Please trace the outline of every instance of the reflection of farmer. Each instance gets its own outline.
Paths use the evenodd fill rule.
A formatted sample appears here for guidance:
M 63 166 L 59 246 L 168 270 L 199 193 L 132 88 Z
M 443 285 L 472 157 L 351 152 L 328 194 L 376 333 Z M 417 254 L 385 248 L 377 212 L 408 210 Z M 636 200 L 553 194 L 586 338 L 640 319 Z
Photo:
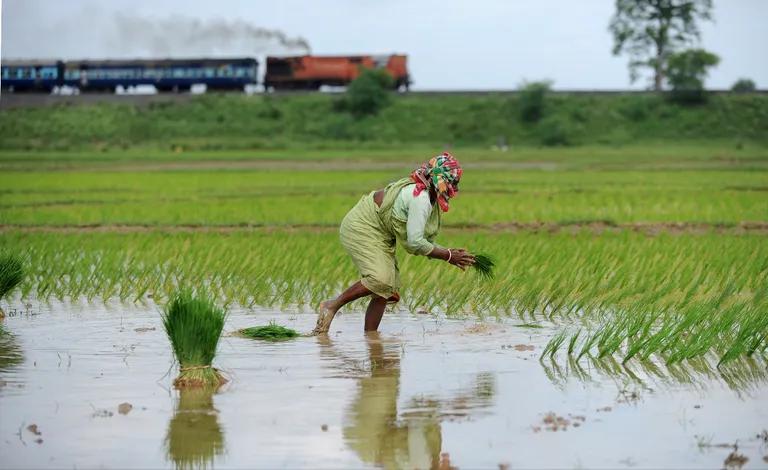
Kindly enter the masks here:
M 357 394 L 350 408 L 349 421 L 344 428 L 344 437 L 364 462 L 389 468 L 433 468 L 439 465 L 442 439 L 439 418 L 433 415 L 398 424 L 398 415 L 397 404 L 400 376 L 399 346 L 394 344 L 392 349 L 386 350 L 376 331 L 367 336 L 371 371 L 369 377 L 362 378 L 359 382 Z
M 392 183 L 382 190 L 375 191 L 363 197 L 342 221 L 340 229 L 341 242 L 361 274 L 361 280 L 352 285 L 335 299 L 322 302 L 317 310 L 319 314 L 315 333 L 327 333 L 335 314 L 344 305 L 361 297 L 372 296 L 365 316 L 365 331 L 377 330 L 387 302 L 398 302 L 399 274 L 395 256 L 395 241 L 399 240 L 404 249 L 410 254 L 445 260 L 462 269 L 474 263 L 474 257 L 462 249 L 447 249 L 432 243 L 441 226 L 441 212 L 449 211 L 449 199 L 456 195 L 462 172 L 459 162 L 447 152 L 430 160 L 412 173 L 410 177 Z

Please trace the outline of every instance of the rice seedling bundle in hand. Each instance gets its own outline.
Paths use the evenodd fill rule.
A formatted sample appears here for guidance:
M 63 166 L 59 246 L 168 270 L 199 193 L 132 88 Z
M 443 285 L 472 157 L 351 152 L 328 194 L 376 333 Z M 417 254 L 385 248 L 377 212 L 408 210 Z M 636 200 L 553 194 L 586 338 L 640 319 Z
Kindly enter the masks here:
M 162 320 L 167 335 L 171 343 L 174 355 L 180 366 L 180 375 L 173 381 L 176 388 L 198 387 L 217 387 L 227 381 L 217 369 L 213 368 L 212 364 L 227 314 L 225 310 L 218 308 L 213 301 L 202 295 L 195 296 L 191 291 L 185 290 L 173 297 L 166 307 Z
M 476 273 L 481 276 L 485 280 L 489 280 L 493 279 L 494 275 L 493 268 L 494 270 L 495 264 L 493 258 L 489 255 L 480 253 L 475 255 L 475 262 L 472 266 Z
M 279 341 L 294 338 L 299 336 L 299 333 L 295 330 L 278 325 L 271 321 L 269 325 L 246 328 L 238 331 L 240 335 L 250 338 L 259 339 L 270 341 Z

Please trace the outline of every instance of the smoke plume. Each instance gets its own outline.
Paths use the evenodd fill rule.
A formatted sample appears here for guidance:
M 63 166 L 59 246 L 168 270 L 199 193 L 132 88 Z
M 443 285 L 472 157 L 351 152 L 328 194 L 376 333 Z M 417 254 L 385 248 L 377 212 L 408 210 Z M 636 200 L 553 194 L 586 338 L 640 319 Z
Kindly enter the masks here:
M 257 26 L 242 19 L 201 19 L 179 15 L 156 18 L 121 12 L 116 14 L 109 2 L 103 3 L 39 0 L 2 0 L 2 57 L 7 58 L 48 59 L 157 58 L 218 57 L 251 57 L 266 54 L 298 54 L 311 53 L 308 41 L 300 37 L 292 37 L 281 31 Z
M 252 56 L 257 54 L 302 53 L 310 53 L 310 47 L 307 41 L 301 37 L 291 38 L 281 31 L 258 27 L 242 20 L 229 20 L 219 19 L 204 21 L 186 17 L 174 17 L 163 19 L 153 19 L 117 14 L 114 18 L 114 28 L 109 33 L 108 48 L 119 56 L 130 56 L 147 55 L 153 57 L 230 56 Z

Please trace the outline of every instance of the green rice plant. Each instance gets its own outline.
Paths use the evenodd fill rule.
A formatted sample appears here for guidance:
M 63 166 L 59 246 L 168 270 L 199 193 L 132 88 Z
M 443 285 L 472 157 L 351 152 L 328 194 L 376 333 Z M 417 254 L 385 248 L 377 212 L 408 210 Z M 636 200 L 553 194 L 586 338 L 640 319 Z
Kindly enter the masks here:
M 494 272 L 495 262 L 491 256 L 486 254 L 481 253 L 475 255 L 475 261 L 472 267 L 476 273 L 486 280 L 492 280 L 494 277 Z
M 270 341 L 280 341 L 294 338 L 300 335 L 297 331 L 278 325 L 274 322 L 270 322 L 269 325 L 245 328 L 237 331 L 238 334 L 245 337 Z
M 192 291 L 185 289 L 176 294 L 166 306 L 162 319 L 166 333 L 171 343 L 174 355 L 180 366 L 180 374 L 174 381 L 174 387 L 181 389 L 191 387 L 209 387 L 216 388 L 227 381 L 222 374 L 216 369 L 212 365 L 227 314 L 225 310 L 219 308 L 205 295 L 194 295 Z
M 9 253 L 0 254 L 0 300 L 8 294 L 22 282 L 24 275 L 23 266 L 21 258 L 17 255 Z

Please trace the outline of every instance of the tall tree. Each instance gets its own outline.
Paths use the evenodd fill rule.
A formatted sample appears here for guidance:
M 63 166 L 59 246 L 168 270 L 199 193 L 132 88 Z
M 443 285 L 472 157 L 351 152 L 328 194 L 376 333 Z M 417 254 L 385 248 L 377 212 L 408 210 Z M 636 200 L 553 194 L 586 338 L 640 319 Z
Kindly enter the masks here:
M 652 68 L 654 75 L 654 89 L 659 91 L 663 88 L 668 56 L 679 48 L 690 45 L 701 38 L 697 20 L 711 20 L 713 0 L 616 0 L 616 10 L 609 27 L 614 37 L 613 54 L 618 55 L 626 52 L 630 58 L 629 70 L 632 82 L 637 80 L 641 68 Z

